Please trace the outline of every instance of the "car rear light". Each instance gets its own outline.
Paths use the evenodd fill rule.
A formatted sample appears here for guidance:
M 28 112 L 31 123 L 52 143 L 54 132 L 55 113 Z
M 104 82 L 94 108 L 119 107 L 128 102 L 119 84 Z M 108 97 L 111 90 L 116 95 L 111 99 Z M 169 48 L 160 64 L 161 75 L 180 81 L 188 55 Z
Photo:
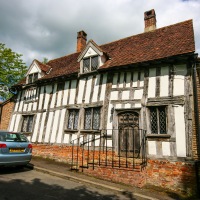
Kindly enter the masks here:
M 0 144 L 0 148 L 6 148 L 8 146 L 5 144 Z
M 28 144 L 28 148 L 32 149 L 32 144 Z

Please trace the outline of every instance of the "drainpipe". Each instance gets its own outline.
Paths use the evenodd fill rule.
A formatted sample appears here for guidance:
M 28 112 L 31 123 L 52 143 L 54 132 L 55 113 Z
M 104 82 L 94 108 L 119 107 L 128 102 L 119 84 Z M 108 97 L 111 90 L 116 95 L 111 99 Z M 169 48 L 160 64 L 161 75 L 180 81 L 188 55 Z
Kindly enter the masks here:
M 197 151 L 198 156 L 200 156 L 200 133 L 199 116 L 198 101 L 197 86 L 197 82 L 196 78 L 197 74 L 196 67 L 197 58 L 197 54 L 195 54 L 194 61 L 192 69 L 193 83 L 193 87 L 194 103 L 194 112 L 195 116 L 196 132 L 198 145 L 196 146 L 198 146 Z M 197 184 L 197 192 L 199 196 L 200 194 L 200 188 L 199 171 L 200 160 L 198 157 L 198 159 L 195 163 L 196 178 Z

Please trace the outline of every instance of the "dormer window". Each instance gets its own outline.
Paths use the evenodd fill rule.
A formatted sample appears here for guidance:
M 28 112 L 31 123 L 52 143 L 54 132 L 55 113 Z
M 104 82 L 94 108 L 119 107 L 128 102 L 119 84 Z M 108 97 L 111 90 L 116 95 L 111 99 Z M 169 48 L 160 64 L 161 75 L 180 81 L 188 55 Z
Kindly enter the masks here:
M 84 58 L 83 61 L 83 73 L 85 73 L 97 70 L 99 65 L 99 59 L 98 59 L 99 57 L 98 56 L 94 56 L 92 57 Z
M 28 82 L 29 84 L 35 82 L 37 79 L 38 81 L 38 73 L 32 73 L 34 74 L 29 74 L 28 77 Z

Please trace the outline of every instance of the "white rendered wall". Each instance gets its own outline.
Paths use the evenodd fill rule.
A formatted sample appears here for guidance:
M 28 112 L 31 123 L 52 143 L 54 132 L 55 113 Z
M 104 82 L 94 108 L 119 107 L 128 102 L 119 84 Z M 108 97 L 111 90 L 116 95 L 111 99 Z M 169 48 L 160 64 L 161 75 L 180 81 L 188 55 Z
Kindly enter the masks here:
M 61 104 L 66 105 L 67 105 L 68 96 L 69 88 L 69 81 L 66 81 L 65 83 L 63 97 L 63 103 Z
M 101 90 L 100 101 L 103 101 L 105 97 L 106 84 L 107 80 L 107 74 L 104 74 L 103 77 L 102 87 Z
M 174 68 L 174 74 L 175 72 L 174 78 L 174 82 L 173 95 L 175 96 L 180 95 L 184 95 L 184 79 L 187 72 L 187 69 L 185 65 L 175 65 Z
M 91 76 L 89 77 L 88 78 L 86 88 L 85 101 L 85 103 L 89 103 L 91 91 L 92 81 L 92 76 Z
M 149 155 L 156 155 L 156 141 L 148 141 L 148 151 Z
M 10 128 L 9 126 L 9 131 L 14 131 L 14 123 L 16 118 L 16 114 L 13 114 L 11 119 Z
M 162 142 L 162 152 L 163 156 L 170 156 L 170 142 Z
M 149 69 L 149 77 L 148 92 L 148 98 L 155 97 L 156 82 L 156 68 L 151 68 L 153 69 Z
M 184 107 L 180 106 L 176 106 L 175 108 L 174 106 L 175 114 L 175 126 L 176 138 L 176 142 L 177 156 L 180 157 L 186 157 L 186 139 L 185 128 L 184 111 Z
M 30 69 L 29 74 L 41 72 L 40 71 L 39 69 L 35 64 L 31 66 L 31 71 Z
M 76 88 L 77 81 L 76 80 L 72 80 L 71 83 L 70 93 L 69 100 L 69 104 L 74 104 L 75 100 Z
M 36 142 L 38 131 L 40 120 L 41 113 L 40 113 L 36 114 L 36 116 L 35 125 L 33 129 L 33 133 L 31 142 Z
M 165 97 L 169 95 L 169 67 L 161 67 L 161 71 L 160 84 L 160 95 L 161 97 Z
M 86 57 L 98 55 L 93 49 L 94 48 L 89 47 L 85 55 L 84 54 L 84 59 Z
M 77 103 L 80 104 L 82 103 L 83 98 L 84 90 L 86 79 L 84 78 L 85 79 L 81 79 L 79 82 L 78 96 Z
M 54 119 L 52 123 L 53 123 L 52 130 L 51 138 L 50 139 L 50 143 L 55 143 L 56 139 L 56 137 L 58 126 L 58 122 L 59 118 L 60 110 L 56 110 L 55 113 Z
M 100 80 L 100 75 L 97 75 L 95 81 L 94 90 L 93 88 L 93 93 L 92 102 L 96 102 L 98 97 L 99 86 Z
M 46 116 L 46 112 L 42 114 L 41 123 L 39 130 L 39 133 L 38 142 L 42 142 L 42 138 L 44 131 L 44 125 Z
M 45 143 L 49 142 L 50 133 L 51 129 L 51 125 L 53 120 L 53 115 L 54 113 L 53 112 L 49 112 L 49 115 L 47 123 L 45 137 L 44 142 L 47 142 Z
M 64 110 L 61 110 L 61 115 L 59 123 L 59 127 L 58 131 L 57 140 L 56 142 L 58 143 L 62 143 L 63 142 L 62 139 L 63 132 L 64 126 L 64 121 L 65 117 L 66 109 L 62 109 Z
M 19 113 L 16 117 L 15 121 L 14 130 L 16 133 L 18 131 L 19 125 L 20 120 L 22 116 L 21 116 Z

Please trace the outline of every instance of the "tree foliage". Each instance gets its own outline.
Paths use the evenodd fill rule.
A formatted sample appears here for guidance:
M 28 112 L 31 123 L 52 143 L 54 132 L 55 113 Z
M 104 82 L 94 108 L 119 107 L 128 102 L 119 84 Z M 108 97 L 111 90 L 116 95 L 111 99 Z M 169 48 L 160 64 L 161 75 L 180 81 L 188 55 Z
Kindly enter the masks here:
M 22 60 L 21 57 L 23 55 L 13 52 L 10 48 L 6 48 L 5 44 L 1 43 L 0 44 L 0 84 L 1 88 L 0 92 L 0 98 L 2 98 L 4 100 L 10 97 L 11 97 L 12 94 L 8 92 L 5 92 L 2 88 L 9 88 L 23 78 L 27 70 L 27 68 L 25 64 Z

